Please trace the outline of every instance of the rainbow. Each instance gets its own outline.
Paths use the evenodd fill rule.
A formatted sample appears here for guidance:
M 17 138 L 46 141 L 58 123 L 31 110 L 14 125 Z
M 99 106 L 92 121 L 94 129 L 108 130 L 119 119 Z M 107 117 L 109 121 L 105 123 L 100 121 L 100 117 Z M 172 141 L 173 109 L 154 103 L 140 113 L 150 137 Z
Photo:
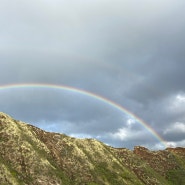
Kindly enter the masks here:
M 125 108 L 119 104 L 111 100 L 97 94 L 84 90 L 68 86 L 61 85 L 47 84 L 42 84 L 34 83 L 32 84 L 16 84 L 4 85 L 0 86 L 0 90 L 12 89 L 23 88 L 40 88 L 65 90 L 68 91 L 81 94 L 82 95 L 90 97 L 102 102 L 118 110 L 132 118 L 142 125 L 144 127 L 158 140 L 166 147 L 167 147 L 167 143 L 166 142 L 152 127 L 143 120 L 136 115 Z

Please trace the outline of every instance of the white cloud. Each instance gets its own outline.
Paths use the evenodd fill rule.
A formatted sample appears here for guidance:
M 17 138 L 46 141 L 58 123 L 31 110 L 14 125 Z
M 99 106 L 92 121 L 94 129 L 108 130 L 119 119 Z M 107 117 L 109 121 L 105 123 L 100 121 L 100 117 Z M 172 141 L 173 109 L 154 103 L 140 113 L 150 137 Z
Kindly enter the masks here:
M 165 130 L 164 129 L 164 134 L 179 133 L 185 133 L 185 123 L 177 122 L 175 123 L 169 127 Z
M 151 149 L 152 150 L 164 150 L 165 148 L 164 144 L 160 142 L 161 143 L 157 143 L 152 146 L 150 145 L 146 145 L 146 147 Z
M 173 142 L 174 141 L 170 142 L 167 142 L 167 146 L 170 147 L 174 147 L 172 148 L 179 147 L 184 147 L 185 145 L 185 140 L 181 140 L 183 141 Z
M 143 130 L 139 130 L 133 129 L 129 124 L 128 127 L 124 127 L 117 129 L 117 131 L 113 133 L 110 133 L 108 134 L 112 139 L 124 141 L 139 140 L 144 140 L 146 139 L 142 137 L 146 135 L 149 136 L 148 134 L 150 134 L 147 131 L 142 129 Z M 133 124 L 132 122 L 131 124 Z
M 176 94 L 172 99 L 171 97 L 169 105 L 168 110 L 175 113 L 184 112 L 185 112 L 185 94 L 183 93 L 180 93 Z
M 118 139 L 124 141 L 122 140 L 127 140 L 129 137 L 129 130 L 126 128 L 122 128 L 118 129 L 118 131 L 114 133 L 110 133 L 110 136 L 115 139 Z
M 71 137 L 73 137 L 81 139 L 89 138 L 93 138 L 94 137 L 88 134 L 82 134 L 78 133 L 80 134 L 73 133 L 68 135 Z
M 175 146 L 176 148 L 177 144 L 176 142 L 167 142 L 167 146 L 170 147 L 174 148 Z
M 129 128 L 133 126 L 136 122 L 135 120 L 130 118 L 131 119 L 128 119 L 126 124 Z
M 185 95 L 179 94 L 176 96 L 176 99 L 179 100 L 177 101 L 181 103 L 185 103 Z
M 113 133 L 110 133 L 110 136 L 115 139 L 118 139 L 124 141 L 122 140 L 126 140 L 132 137 L 133 135 L 133 131 L 131 130 L 133 125 L 136 123 L 134 119 L 129 118 L 128 120 L 127 118 L 126 125 L 128 127 L 123 127 L 118 129 L 117 132 Z

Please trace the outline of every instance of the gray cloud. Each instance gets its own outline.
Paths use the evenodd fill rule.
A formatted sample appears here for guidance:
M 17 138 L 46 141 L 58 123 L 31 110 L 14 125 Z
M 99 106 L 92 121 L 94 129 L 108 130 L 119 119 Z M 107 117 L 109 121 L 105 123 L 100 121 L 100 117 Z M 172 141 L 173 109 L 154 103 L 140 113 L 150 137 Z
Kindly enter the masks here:
M 185 119 L 184 115 L 185 109 L 184 97 L 185 89 L 184 81 L 185 77 L 184 72 L 185 67 L 184 58 L 185 39 L 184 1 L 163 0 L 161 1 L 143 0 L 139 2 L 135 0 L 97 1 L 68 1 L 64 0 L 42 1 L 44 0 L 26 2 L 21 0 L 9 1 L 1 1 L 0 14 L 0 85 L 23 83 L 40 83 L 65 85 L 86 90 L 107 98 L 119 104 L 141 118 L 166 140 L 176 146 L 185 146 L 183 133 L 179 131 L 177 123 L 185 124 Z M 131 117 L 127 114 L 119 111 L 109 105 L 92 98 L 83 96 L 79 94 L 60 90 L 19 88 L 21 89 L 0 90 L 0 100 L 1 110 L 12 115 L 17 119 L 32 123 L 44 129 L 59 132 L 64 132 L 70 135 L 82 137 L 94 137 L 114 146 L 131 148 L 135 145 L 143 145 L 153 148 L 161 148 L 160 142 L 137 121 L 131 128 L 127 123 Z M 118 137 L 110 137 L 117 134 Z

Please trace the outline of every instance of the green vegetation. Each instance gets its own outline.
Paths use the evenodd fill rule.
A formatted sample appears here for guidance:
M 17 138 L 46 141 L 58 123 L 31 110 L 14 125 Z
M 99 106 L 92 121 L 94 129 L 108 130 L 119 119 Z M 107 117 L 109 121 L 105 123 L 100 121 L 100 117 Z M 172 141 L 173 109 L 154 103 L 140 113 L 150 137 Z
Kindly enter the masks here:
M 69 137 L 63 134 L 52 133 L 46 132 L 33 126 L 17 121 L 2 113 L 0 113 L 0 184 L 4 184 L 21 185 L 25 184 L 30 185 L 35 184 L 40 185 L 44 184 L 83 185 L 134 185 L 141 185 L 145 184 L 156 185 L 185 185 L 185 148 L 178 148 L 178 150 L 154 152 L 147 150 L 142 147 L 138 147 L 133 151 L 126 149 L 118 149 L 110 147 L 94 139 L 77 139 Z
M 167 177 L 171 185 L 184 185 L 185 183 L 185 170 L 183 169 L 175 169 L 173 170 L 169 170 L 167 173 Z

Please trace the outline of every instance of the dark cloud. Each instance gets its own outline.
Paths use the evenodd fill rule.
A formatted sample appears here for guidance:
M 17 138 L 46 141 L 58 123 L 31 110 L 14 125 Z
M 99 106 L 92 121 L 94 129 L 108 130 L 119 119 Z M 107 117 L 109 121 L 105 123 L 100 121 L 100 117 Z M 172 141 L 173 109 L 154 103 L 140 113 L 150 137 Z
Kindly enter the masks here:
M 64 85 L 86 90 L 110 99 L 141 118 L 173 146 L 185 146 L 183 132 L 178 128 L 184 128 L 185 122 L 185 98 L 184 71 L 185 67 L 184 58 L 185 39 L 184 1 L 165 0 L 161 1 L 143 0 L 139 2 L 135 0 L 97 1 L 64 1 L 55 0 L 51 1 L 35 0 L 28 2 L 19 0 L 11 1 L 7 0 L 1 2 L 0 13 L 0 85 L 23 83 L 40 83 Z M 12 115 L 17 119 L 32 123 L 44 129 L 57 132 L 64 132 L 70 135 L 80 137 L 94 137 L 114 146 L 131 148 L 135 145 L 143 145 L 154 149 L 163 147 L 159 141 L 142 125 L 137 121 L 133 124 L 128 124 L 128 120 L 133 119 L 132 116 L 94 98 L 62 90 L 26 88 L 0 90 L 0 100 L 1 110 Z

